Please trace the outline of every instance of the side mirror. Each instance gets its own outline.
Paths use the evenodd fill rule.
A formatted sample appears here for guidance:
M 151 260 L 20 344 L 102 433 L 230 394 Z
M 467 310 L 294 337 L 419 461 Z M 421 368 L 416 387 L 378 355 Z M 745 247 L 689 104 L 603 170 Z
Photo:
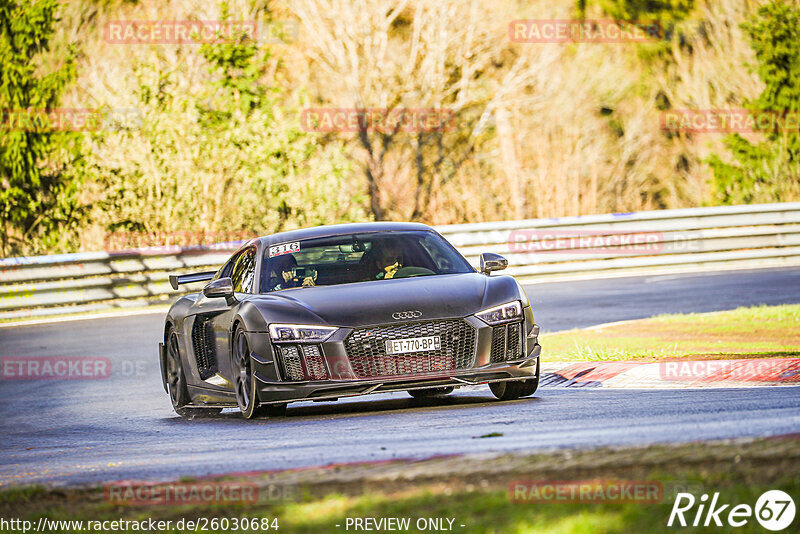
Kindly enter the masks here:
M 210 282 L 204 287 L 203 292 L 204 295 L 209 298 L 219 298 L 217 297 L 232 298 L 234 295 L 234 290 L 232 280 L 230 277 L 224 277 Z
M 493 271 L 499 271 L 507 268 L 508 264 L 508 260 L 502 256 L 494 253 L 482 253 L 480 257 L 480 272 L 489 275 Z

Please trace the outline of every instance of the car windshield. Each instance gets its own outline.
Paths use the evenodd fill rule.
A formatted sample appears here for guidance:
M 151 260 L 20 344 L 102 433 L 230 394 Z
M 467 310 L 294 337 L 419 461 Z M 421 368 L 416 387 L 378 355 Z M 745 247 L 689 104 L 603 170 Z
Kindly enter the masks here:
M 262 293 L 299 287 L 326 286 L 360 282 L 474 272 L 473 268 L 465 260 L 449 243 L 436 233 L 428 231 L 395 231 L 391 232 L 352 234 L 282 243 L 267 247 L 263 264 Z

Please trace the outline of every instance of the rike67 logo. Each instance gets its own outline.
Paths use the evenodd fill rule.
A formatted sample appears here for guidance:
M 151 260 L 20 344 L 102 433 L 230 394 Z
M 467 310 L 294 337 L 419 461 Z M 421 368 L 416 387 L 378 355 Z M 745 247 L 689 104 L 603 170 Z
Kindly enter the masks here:
M 745 525 L 754 517 L 763 528 L 772 531 L 782 531 L 791 525 L 795 517 L 796 509 L 793 499 L 786 493 L 780 490 L 768 490 L 760 496 L 753 507 L 747 504 L 738 504 L 734 506 L 722 503 L 719 498 L 720 494 L 715 491 L 709 503 L 709 494 L 703 494 L 698 500 L 690 493 L 678 493 L 667 523 L 667 527 L 678 526 L 706 527 L 711 526 L 724 527 L 726 522 L 728 527 L 741 527 Z

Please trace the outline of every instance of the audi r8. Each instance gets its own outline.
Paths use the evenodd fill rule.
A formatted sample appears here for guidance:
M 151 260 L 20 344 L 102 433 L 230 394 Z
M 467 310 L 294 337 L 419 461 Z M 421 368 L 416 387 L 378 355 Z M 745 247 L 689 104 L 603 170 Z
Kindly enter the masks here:
M 515 399 L 533 394 L 538 387 L 540 344 L 530 301 L 520 284 L 512 277 L 491 274 L 507 267 L 507 261 L 497 254 L 483 253 L 477 270 L 441 235 L 430 226 L 414 223 L 365 223 L 326 226 L 285 232 L 250 240 L 241 246 L 218 271 L 169 276 L 173 289 L 192 282 L 208 282 L 201 291 L 181 296 L 167 312 L 159 354 L 163 385 L 176 412 L 183 416 L 218 413 L 224 408 L 238 408 L 245 418 L 282 414 L 290 402 L 334 400 L 345 397 L 404 390 L 414 397 L 445 395 L 464 385 L 487 384 L 498 400 Z

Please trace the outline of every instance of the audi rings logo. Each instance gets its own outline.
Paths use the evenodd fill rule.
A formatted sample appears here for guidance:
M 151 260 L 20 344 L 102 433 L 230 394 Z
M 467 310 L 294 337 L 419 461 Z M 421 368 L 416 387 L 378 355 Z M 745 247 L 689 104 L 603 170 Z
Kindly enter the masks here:
M 413 319 L 418 318 L 422 316 L 422 312 L 415 310 L 410 311 L 396 312 L 392 314 L 392 318 L 396 320 L 407 319 Z

